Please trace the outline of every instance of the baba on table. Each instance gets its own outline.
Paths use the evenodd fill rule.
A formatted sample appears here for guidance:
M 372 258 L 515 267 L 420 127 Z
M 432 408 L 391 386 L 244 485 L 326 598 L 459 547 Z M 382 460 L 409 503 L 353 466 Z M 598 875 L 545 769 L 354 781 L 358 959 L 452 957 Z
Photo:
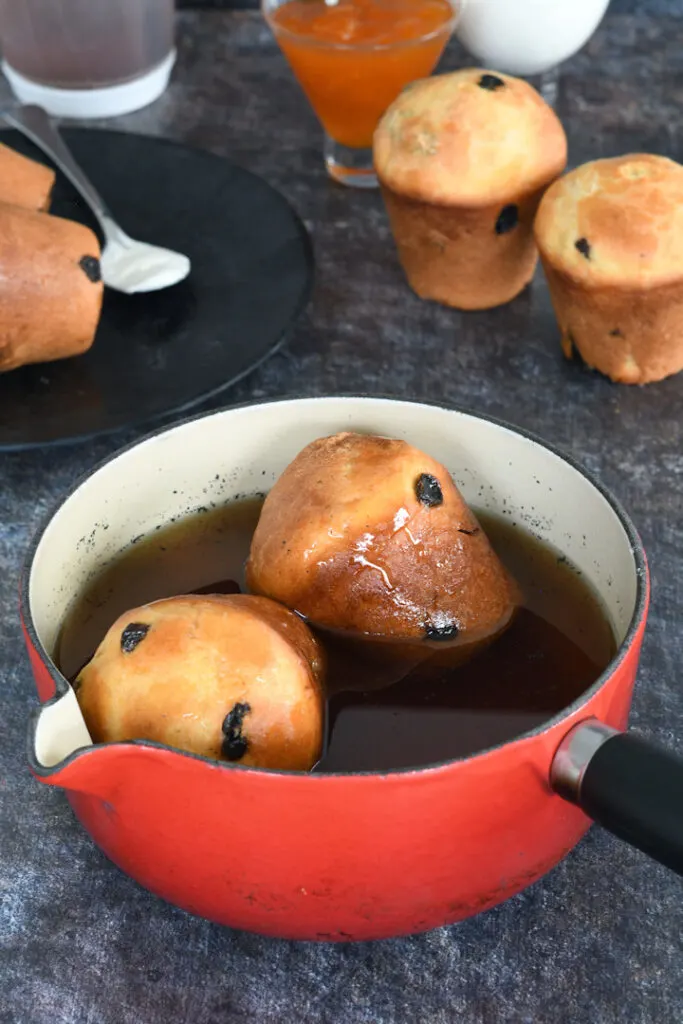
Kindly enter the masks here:
M 647 154 L 636 154 L 586 163 L 553 184 L 544 196 L 536 220 L 535 233 L 560 330 L 563 349 L 568 358 L 578 355 L 588 366 L 597 369 L 617 383 L 642 384 L 659 380 L 683 370 L 683 167 L 671 159 Z
M 540 254 L 560 329 L 564 354 L 602 372 L 616 383 L 641 384 L 660 380 L 683 369 L 683 302 L 680 215 L 683 208 L 683 166 L 665 157 L 637 153 L 588 163 L 562 176 L 567 160 L 567 141 L 559 118 L 527 82 L 487 69 L 465 69 L 415 82 L 403 91 L 382 117 L 374 136 L 374 160 L 399 257 L 410 286 L 421 297 L 464 310 L 481 310 L 511 302 L 531 281 Z
M 383 116 L 374 137 L 374 161 L 399 255 L 410 286 L 421 297 L 466 310 L 483 310 L 509 302 L 531 281 L 539 256 L 533 237 L 533 221 L 544 190 L 563 172 L 567 159 L 567 140 L 559 118 L 533 87 L 519 79 L 478 69 L 466 69 L 417 81 L 403 91 Z

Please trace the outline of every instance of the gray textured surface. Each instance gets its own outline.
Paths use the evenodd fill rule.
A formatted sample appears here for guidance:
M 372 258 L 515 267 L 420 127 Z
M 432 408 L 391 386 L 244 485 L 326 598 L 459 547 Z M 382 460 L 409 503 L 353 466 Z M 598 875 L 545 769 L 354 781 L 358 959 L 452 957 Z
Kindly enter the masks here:
M 261 1024 L 444 1024 L 461 1020 L 470 1024 L 679 1024 L 683 1019 L 683 907 L 680 881 L 595 829 L 563 865 L 529 891 L 479 919 L 416 938 L 371 945 L 329 947 L 270 941 L 211 926 L 159 902 L 113 868 L 79 829 L 62 795 L 33 782 L 25 766 L 26 717 L 35 700 L 16 615 L 17 570 L 32 529 L 52 500 L 86 469 L 128 437 L 58 452 L 0 456 L 0 659 L 4 697 L 0 733 L 0 1024 L 234 1024 L 251 1019 Z M 257 14 L 186 14 L 182 15 L 180 65 L 171 90 L 157 105 L 122 122 L 131 131 L 167 135 L 209 148 L 263 175 L 289 197 L 313 232 L 318 264 L 317 288 L 310 308 L 283 351 L 232 393 L 234 400 L 299 393 L 380 391 L 459 403 L 531 428 L 573 452 L 610 485 L 632 512 L 650 553 L 655 595 L 632 719 L 642 731 L 682 750 L 683 560 L 683 376 L 643 389 L 622 389 L 563 361 L 542 282 L 505 310 L 466 316 L 417 301 L 403 284 L 378 195 L 357 195 L 330 185 L 322 173 L 319 132 Z M 683 98 L 683 24 L 681 20 L 615 13 L 583 54 L 566 67 L 559 106 L 570 137 L 572 162 L 637 147 L 683 157 L 680 121 Z

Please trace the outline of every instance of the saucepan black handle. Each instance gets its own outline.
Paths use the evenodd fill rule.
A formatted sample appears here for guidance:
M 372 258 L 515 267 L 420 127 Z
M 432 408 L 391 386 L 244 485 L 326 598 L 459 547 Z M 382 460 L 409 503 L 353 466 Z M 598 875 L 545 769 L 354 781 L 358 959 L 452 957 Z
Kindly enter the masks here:
M 557 752 L 551 770 L 551 784 L 560 795 L 581 807 L 595 821 L 617 836 L 683 876 L 683 759 L 630 733 L 620 733 L 594 719 L 582 723 L 569 732 Z

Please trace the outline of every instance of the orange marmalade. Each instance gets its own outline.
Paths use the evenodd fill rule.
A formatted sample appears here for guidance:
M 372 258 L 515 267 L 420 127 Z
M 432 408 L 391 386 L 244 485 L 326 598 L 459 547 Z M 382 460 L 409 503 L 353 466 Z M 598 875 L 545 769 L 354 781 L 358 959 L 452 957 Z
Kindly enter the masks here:
M 288 0 L 270 12 L 270 21 L 280 46 L 288 59 L 294 73 L 328 134 L 339 144 L 352 148 L 370 148 L 375 126 L 389 105 L 409 82 L 429 75 L 438 61 L 451 33 L 455 14 L 455 5 L 448 0 L 303 0 Z

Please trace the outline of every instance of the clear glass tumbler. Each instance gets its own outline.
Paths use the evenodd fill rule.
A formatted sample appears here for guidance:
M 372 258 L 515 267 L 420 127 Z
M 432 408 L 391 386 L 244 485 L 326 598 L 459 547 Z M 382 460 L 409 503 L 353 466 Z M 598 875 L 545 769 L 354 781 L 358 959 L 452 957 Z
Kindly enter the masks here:
M 157 98 L 167 85 L 174 61 L 174 0 L 0 0 L 0 41 L 3 57 L 3 69 L 16 96 L 23 102 L 37 102 L 57 116 L 86 117 L 114 116 L 142 107 Z
M 325 131 L 324 158 L 329 175 L 343 184 L 358 187 L 374 187 L 377 183 L 372 164 L 372 137 L 378 122 L 390 104 L 409 82 L 428 76 L 434 69 L 453 31 L 459 8 L 457 0 L 262 0 L 262 10 L 283 52 Z

